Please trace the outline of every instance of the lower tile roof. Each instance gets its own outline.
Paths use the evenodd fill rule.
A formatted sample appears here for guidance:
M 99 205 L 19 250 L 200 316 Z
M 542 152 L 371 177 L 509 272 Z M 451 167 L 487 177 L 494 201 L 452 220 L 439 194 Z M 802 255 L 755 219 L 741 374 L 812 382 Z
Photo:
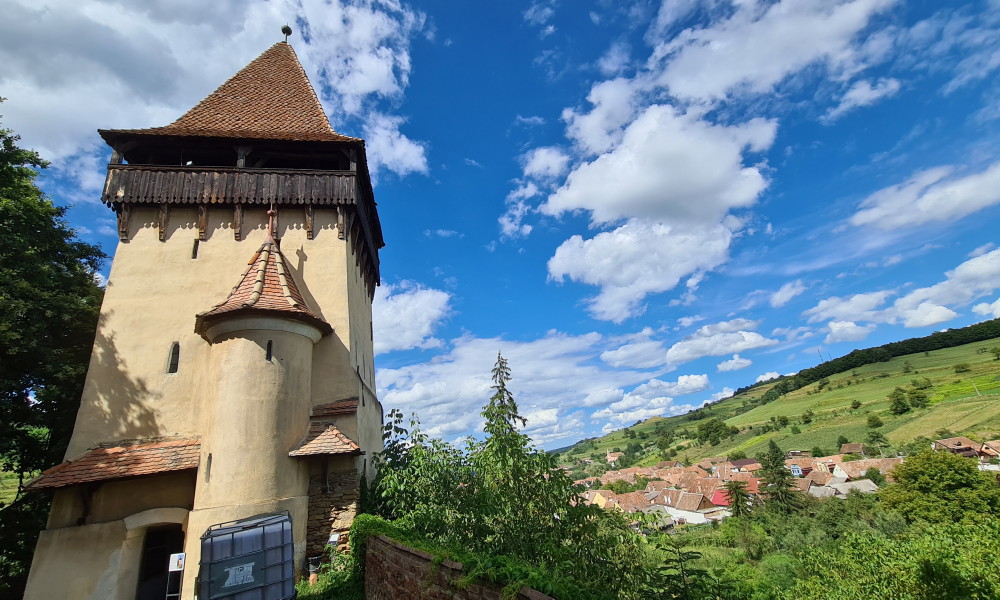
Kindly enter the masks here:
M 198 468 L 201 443 L 197 440 L 182 439 L 178 440 L 143 442 L 119 442 L 96 447 L 75 458 L 48 469 L 24 486 L 28 490 L 54 489 L 84 483 L 164 473 Z
M 345 435 L 331 422 L 314 422 L 310 423 L 310 428 L 306 436 L 295 449 L 289 452 L 289 456 L 294 457 L 321 455 L 357 455 L 363 453 L 358 445 Z

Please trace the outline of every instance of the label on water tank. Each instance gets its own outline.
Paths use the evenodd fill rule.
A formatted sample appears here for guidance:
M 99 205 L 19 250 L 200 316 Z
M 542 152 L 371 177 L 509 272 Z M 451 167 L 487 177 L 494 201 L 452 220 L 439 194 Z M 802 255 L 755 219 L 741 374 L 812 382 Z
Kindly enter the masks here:
M 261 587 L 266 584 L 263 569 L 265 565 L 265 551 L 243 555 L 239 557 L 211 564 L 210 571 L 212 598 L 222 598 L 246 590 Z

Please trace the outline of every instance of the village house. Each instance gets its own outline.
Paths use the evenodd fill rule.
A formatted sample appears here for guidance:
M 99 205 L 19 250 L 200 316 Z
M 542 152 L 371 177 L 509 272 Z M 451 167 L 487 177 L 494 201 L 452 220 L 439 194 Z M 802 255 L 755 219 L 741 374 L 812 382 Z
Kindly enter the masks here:
M 27 600 L 74 598 L 162 600 L 168 591 L 167 556 L 184 553 L 180 600 L 194 599 L 202 549 L 201 537 L 218 524 L 276 512 L 287 526 L 294 570 L 301 573 L 307 556 L 321 555 L 329 542 L 344 544 L 358 504 L 360 480 L 373 475 L 372 454 L 381 449 L 382 408 L 375 393 L 371 304 L 379 278 L 379 250 L 384 244 L 366 162 L 364 141 L 334 131 L 290 44 L 274 44 L 174 123 L 160 128 L 100 130 L 112 153 L 102 200 L 114 213 L 119 241 L 112 264 L 76 424 L 63 461 L 26 485 L 29 492 L 52 495 L 47 529 L 39 536 L 25 594 Z

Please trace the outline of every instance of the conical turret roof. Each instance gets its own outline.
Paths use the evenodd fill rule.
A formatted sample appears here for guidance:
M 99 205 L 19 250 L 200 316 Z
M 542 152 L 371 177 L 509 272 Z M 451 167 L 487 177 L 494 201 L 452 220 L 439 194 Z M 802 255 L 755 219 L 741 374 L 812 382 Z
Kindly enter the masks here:
M 292 275 L 286 267 L 286 260 L 273 236 L 269 226 L 268 237 L 250 261 L 249 266 L 226 300 L 196 317 L 196 332 L 203 335 L 211 325 L 227 318 L 254 315 L 286 318 L 305 322 L 319 329 L 324 335 L 332 332 L 332 327 L 321 317 L 309 309 Z
M 102 130 L 101 134 L 108 140 L 107 134 L 125 134 L 191 136 L 302 141 L 330 141 L 361 142 L 361 139 L 342 135 L 333 130 L 314 90 L 292 47 L 285 42 L 279 42 L 264 52 L 172 124 L 158 128 L 119 130 Z

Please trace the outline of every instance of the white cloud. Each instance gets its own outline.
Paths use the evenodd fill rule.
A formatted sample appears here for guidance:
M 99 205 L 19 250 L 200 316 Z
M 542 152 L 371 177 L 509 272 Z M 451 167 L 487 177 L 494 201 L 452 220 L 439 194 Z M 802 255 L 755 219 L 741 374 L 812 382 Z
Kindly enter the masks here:
M 881 319 L 878 309 L 893 292 L 889 291 L 873 292 L 856 294 L 848 298 L 833 297 L 822 300 L 814 307 L 803 312 L 810 323 L 826 320 L 851 321 L 875 321 Z
M 404 282 L 398 285 L 384 285 L 377 288 L 372 308 L 374 349 L 376 355 L 397 350 L 404 350 L 414 348 L 431 348 L 441 346 L 441 341 L 433 337 L 434 329 L 449 315 L 451 296 L 445 292 L 420 286 L 411 282 Z
M 770 300 L 770 305 L 775 308 L 782 307 L 795 297 L 804 292 L 807 288 L 800 279 L 785 284 L 777 291 L 772 294 Z
M 690 405 L 675 405 L 673 396 L 689 394 L 705 390 L 709 385 L 708 375 L 683 375 L 675 382 L 667 382 L 655 379 L 637 387 L 619 400 L 602 409 L 592 413 L 591 418 L 595 420 L 609 419 L 611 423 L 623 425 L 655 416 L 662 416 L 666 414 L 680 414 L 694 407 Z
M 567 137 L 573 141 L 582 152 L 596 154 L 607 151 L 620 141 L 625 127 L 634 115 L 637 91 L 633 82 L 624 78 L 617 78 L 594 84 L 586 99 L 594 107 L 587 113 L 580 113 L 572 109 L 565 109 L 562 114 L 562 118 L 567 124 Z
M 860 326 L 851 321 L 831 321 L 828 325 L 830 332 L 823 341 L 827 344 L 848 341 L 859 341 L 865 339 L 874 329 L 874 325 Z
M 463 337 L 451 341 L 449 350 L 426 362 L 389 369 L 378 369 L 376 376 L 380 398 L 386 409 L 397 408 L 407 414 L 416 411 L 429 434 L 445 438 L 477 430 L 481 427 L 481 410 L 491 395 L 490 371 L 499 350 L 509 362 L 514 377 L 509 386 L 524 414 L 534 413 L 536 422 L 527 424 L 531 435 L 536 441 L 581 437 L 582 430 L 566 431 L 561 420 L 581 406 L 597 407 L 622 400 L 625 389 L 649 380 L 649 374 L 634 370 L 605 368 L 597 358 L 606 349 L 606 340 L 596 333 L 573 336 L 551 331 L 539 339 L 528 341 L 512 341 L 496 338 Z M 552 426 L 551 409 L 557 409 L 557 419 Z
M 989 252 L 993 250 L 998 246 L 993 242 L 989 242 L 976 248 L 967 255 L 972 258 L 980 256 Z
M 426 173 L 428 169 L 425 147 L 402 134 L 400 128 L 404 120 L 400 117 L 374 113 L 369 115 L 364 128 L 364 134 L 367 139 L 366 147 L 370 150 L 368 166 L 375 173 L 383 166 L 401 176 L 413 173 Z
M 848 112 L 856 108 L 872 105 L 881 99 L 895 95 L 901 87 L 898 80 L 891 78 L 884 78 L 877 81 L 873 87 L 871 81 L 863 80 L 855 82 L 850 89 L 846 92 L 837 106 L 830 109 L 822 118 L 823 122 L 831 123 Z
M 616 75 L 625 69 L 628 65 L 630 61 L 630 49 L 627 43 L 621 42 L 616 42 L 610 46 L 606 53 L 599 59 L 597 64 L 598 68 L 603 75 L 608 76 Z
M 767 372 L 762 374 L 756 378 L 755 383 L 765 382 L 770 380 L 775 379 L 781 376 L 778 372 L 770 371 L 772 372 Z
M 560 149 L 553 147 L 539 147 L 525 154 L 523 158 L 524 162 L 523 172 L 525 176 L 540 178 L 551 178 L 558 177 L 566 173 L 570 158 Z
M 739 354 L 733 354 L 732 359 L 721 362 L 717 366 L 717 370 L 721 372 L 725 372 L 739 370 L 748 367 L 753 364 L 751 360 L 739 356 Z
M 650 368 L 660 366 L 666 362 L 664 356 L 666 349 L 662 342 L 651 339 L 652 330 L 647 328 L 638 334 L 624 338 L 625 343 L 618 347 L 601 353 L 600 358 L 605 362 L 613 367 Z
M 736 2 L 733 15 L 706 28 L 690 28 L 657 47 L 655 55 L 666 63 L 659 81 L 668 87 L 673 95 L 685 100 L 698 101 L 721 99 L 732 93 L 747 92 L 759 94 L 769 92 L 786 77 L 813 64 L 823 64 L 836 74 L 851 72 L 863 58 L 852 45 L 875 15 L 894 4 L 894 0 L 783 0 L 769 5 L 754 1 Z
M 735 319 L 703 326 L 693 334 L 676 343 L 666 352 L 667 363 L 675 365 L 707 356 L 719 356 L 777 344 L 777 340 L 767 338 L 756 332 L 749 330 L 756 327 L 757 323 L 746 319 Z
M 882 189 L 869 196 L 860 205 L 860 209 L 849 219 L 852 225 L 872 225 L 884 230 L 915 226 L 933 222 L 949 222 L 954 221 L 993 205 L 1000 203 L 1000 162 L 996 162 L 982 171 L 959 177 L 952 177 L 955 169 L 951 167 L 939 167 L 919 172 L 905 182 Z
M 398 99 L 407 86 L 411 69 L 409 43 L 423 29 L 424 15 L 397 3 L 372 3 L 348 0 L 293 0 L 236 2 L 232 0 L 167 2 L 160 0 L 138 3 L 113 0 L 101 3 L 48 0 L 14 0 L 4 4 L 4 17 L 0 22 L 0 86 L 8 100 L 4 105 L 5 125 L 21 133 L 24 145 L 38 150 L 60 170 L 80 159 L 94 160 L 105 152 L 95 133 L 97 128 L 138 128 L 165 125 L 173 121 L 280 38 L 276 23 L 307 23 L 306 31 L 296 31 L 290 40 L 337 130 L 355 136 L 382 101 Z M 369 159 L 400 174 L 425 170 L 422 145 L 407 138 L 398 130 L 399 119 L 388 121 L 368 132 Z
M 945 280 L 932 286 L 916 289 L 901 297 L 895 301 L 889 314 L 890 318 L 901 318 L 907 327 L 922 327 L 947 321 L 958 315 L 946 305 L 961 306 L 990 293 L 1000 287 L 1000 248 L 972 258 L 962 263 L 952 270 L 947 272 Z
M 548 262 L 549 276 L 555 280 L 568 279 L 601 287 L 599 294 L 590 300 L 590 310 L 594 318 L 618 322 L 642 312 L 642 300 L 649 294 L 673 289 L 684 276 L 700 271 L 710 270 L 725 262 L 732 232 L 724 226 L 679 228 L 659 223 L 651 224 L 641 220 L 631 220 L 613 231 L 603 232 L 588 240 L 576 235 L 562 243 Z
M 754 119 L 740 125 L 722 126 L 709 123 L 690 113 L 681 113 L 669 105 L 655 105 L 648 108 L 627 127 L 621 142 L 614 150 L 576 168 L 566 179 L 566 183 L 541 206 L 541 212 L 553 215 L 579 210 L 588 210 L 594 224 L 615 222 L 625 218 L 641 217 L 699 224 L 718 223 L 729 210 L 752 205 L 767 184 L 759 168 L 743 166 L 743 150 L 765 151 L 772 144 L 776 130 L 775 122 L 762 119 Z
M 1000 318 L 1000 298 L 992 303 L 980 303 L 973 306 L 972 311 L 976 314 L 993 318 Z
M 711 400 L 716 401 L 733 396 L 736 391 L 732 388 L 728 387 L 724 387 L 721 391 L 711 395 Z
M 538 26 L 545 25 L 554 15 L 553 3 L 549 2 L 534 2 L 523 14 L 524 20 L 530 24 Z

